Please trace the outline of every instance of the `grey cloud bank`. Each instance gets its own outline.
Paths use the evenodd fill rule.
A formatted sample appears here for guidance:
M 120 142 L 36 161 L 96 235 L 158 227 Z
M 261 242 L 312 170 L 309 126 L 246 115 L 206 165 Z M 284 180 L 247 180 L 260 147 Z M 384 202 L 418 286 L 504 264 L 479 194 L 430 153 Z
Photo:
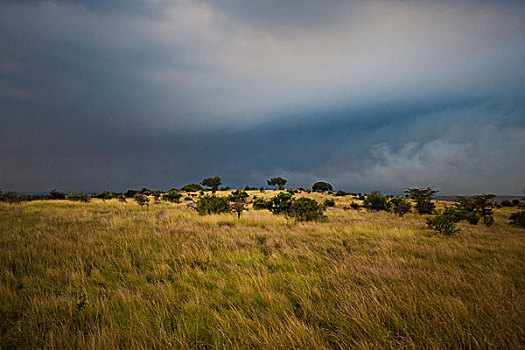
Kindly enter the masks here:
M 217 173 L 230 185 L 262 185 L 267 176 L 284 174 L 294 186 L 307 186 L 321 178 L 347 189 L 400 192 L 405 186 L 434 185 L 447 194 L 489 192 L 516 194 L 524 187 L 525 91 L 525 10 L 521 2 L 342 1 L 217 2 L 189 1 L 155 2 L 40 1 L 0 2 L 0 189 L 41 192 L 56 187 L 66 190 L 122 189 L 143 186 L 170 188 Z

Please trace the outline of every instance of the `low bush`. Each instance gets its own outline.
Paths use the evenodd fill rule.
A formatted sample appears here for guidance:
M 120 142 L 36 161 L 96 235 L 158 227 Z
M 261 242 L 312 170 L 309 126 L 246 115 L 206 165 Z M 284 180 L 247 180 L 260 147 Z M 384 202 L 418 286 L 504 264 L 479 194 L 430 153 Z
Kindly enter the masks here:
M 389 212 L 391 208 L 391 204 L 387 195 L 382 195 L 381 192 L 377 191 L 372 191 L 372 193 L 366 196 L 365 200 L 364 201 L 363 206 L 370 210 L 372 210 L 381 211 L 381 210 Z
M 137 203 L 139 205 L 142 207 L 147 206 L 149 207 L 149 204 L 150 200 L 148 196 L 144 194 L 136 194 L 134 198 L 134 199 Z
M 427 218 L 427 224 L 428 228 L 440 233 L 440 234 L 451 235 L 455 233 L 460 231 L 460 229 L 455 227 L 455 224 L 461 220 L 461 213 L 455 209 L 451 207 L 447 207 L 441 212 L 433 218 Z
M 317 221 L 325 218 L 323 212 L 324 207 L 312 198 L 302 197 L 292 202 L 285 214 L 290 217 L 292 217 L 299 221 Z
M 326 207 L 334 207 L 335 205 L 335 201 L 332 199 L 326 199 L 323 204 Z
M 91 197 L 85 193 L 84 192 L 80 192 L 76 193 L 77 192 L 71 192 L 73 193 L 69 193 L 66 197 L 67 200 L 84 202 L 85 203 L 90 201 L 91 199 Z
M 525 211 L 521 211 L 521 212 L 514 213 L 509 217 L 510 221 L 510 224 L 517 227 L 525 228 Z
M 228 198 L 214 195 L 206 195 L 198 199 L 200 200 L 196 203 L 195 210 L 201 215 L 212 214 L 212 213 L 216 214 L 224 212 L 230 212 L 231 208 Z
M 174 203 L 179 203 L 182 196 L 182 194 L 177 191 L 171 190 L 163 195 L 162 194 L 162 199 L 169 202 Z

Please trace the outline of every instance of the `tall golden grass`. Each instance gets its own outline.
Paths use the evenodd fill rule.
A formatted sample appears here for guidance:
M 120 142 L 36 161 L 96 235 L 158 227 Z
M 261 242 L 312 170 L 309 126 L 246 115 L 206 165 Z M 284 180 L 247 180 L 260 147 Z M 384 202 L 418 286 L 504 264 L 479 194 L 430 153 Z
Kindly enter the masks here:
M 92 201 L 86 204 L 63 201 L 40 201 L 11 205 L 0 203 L 0 348 L 47 348 L 52 349 L 105 348 L 216 348 L 379 349 L 402 348 L 425 349 L 489 348 L 510 349 L 525 348 L 525 230 L 511 227 L 506 221 L 511 209 L 496 210 L 496 224 L 490 227 L 459 224 L 463 231 L 449 238 L 427 231 L 424 218 L 412 213 L 402 218 L 390 214 L 342 209 L 352 201 L 347 197 L 336 197 L 336 207 L 327 210 L 328 222 L 294 223 L 265 211 L 247 211 L 239 220 L 232 214 L 201 216 L 183 204 L 161 204 L 142 209 L 134 203 Z M 314 194 L 315 199 L 322 200 L 324 195 Z

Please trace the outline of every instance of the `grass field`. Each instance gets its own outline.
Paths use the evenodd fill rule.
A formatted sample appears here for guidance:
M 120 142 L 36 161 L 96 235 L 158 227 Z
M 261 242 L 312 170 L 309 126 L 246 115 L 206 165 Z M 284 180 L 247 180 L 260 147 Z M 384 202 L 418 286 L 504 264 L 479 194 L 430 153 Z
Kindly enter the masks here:
M 507 219 L 513 208 L 495 209 L 496 223 L 491 227 L 460 224 L 462 232 L 448 237 L 427 231 L 424 218 L 412 213 L 401 218 L 389 213 L 374 213 L 343 209 L 350 201 L 349 197 L 331 197 L 336 199 L 336 207 L 327 209 L 328 222 L 292 223 L 265 210 L 245 212 L 239 220 L 232 214 L 201 216 L 184 204 L 158 204 L 142 210 L 137 204 L 95 200 L 87 204 L 65 201 L 37 201 L 11 205 L 0 202 L 0 349 L 39 348 L 62 349 L 93 348 L 258 348 L 379 349 L 383 348 L 452 349 L 464 348 L 525 349 L 525 230 L 509 226 Z

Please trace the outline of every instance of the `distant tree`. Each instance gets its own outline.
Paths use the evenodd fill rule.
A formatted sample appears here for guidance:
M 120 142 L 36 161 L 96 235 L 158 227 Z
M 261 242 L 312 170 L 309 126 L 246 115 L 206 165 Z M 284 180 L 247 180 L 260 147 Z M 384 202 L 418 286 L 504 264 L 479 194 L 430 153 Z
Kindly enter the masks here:
M 260 192 L 263 193 L 265 192 L 264 186 L 263 188 L 262 185 L 259 189 Z
M 144 194 L 136 194 L 134 198 L 138 205 L 142 207 L 147 206 L 149 207 L 149 204 L 150 200 L 148 196 Z
M 422 215 L 425 214 L 432 214 L 435 208 L 435 204 L 432 202 L 432 198 L 435 193 L 440 191 L 434 190 L 431 186 L 426 188 L 410 188 L 405 191 L 416 203 L 415 208 L 418 213 Z
M 54 189 L 49 192 L 49 199 L 54 200 L 61 200 L 66 198 L 66 197 L 65 193 L 57 191 L 58 190 Z
M 335 195 L 336 196 L 345 196 L 349 194 L 349 193 L 346 192 L 342 190 L 338 190 Z
M 222 183 L 221 179 L 217 176 L 213 177 L 210 177 L 206 178 L 201 181 L 202 186 L 205 186 L 211 188 L 212 193 L 215 193 L 218 189 L 218 188 Z
M 106 200 L 106 199 L 108 200 L 114 198 L 113 194 L 110 192 L 106 190 L 106 191 L 101 192 L 92 196 L 94 198 L 96 198 Z
M 372 191 L 371 194 L 367 195 L 363 203 L 363 206 L 368 209 L 371 210 L 382 211 L 380 210 L 389 212 L 391 208 L 391 204 L 387 195 L 382 195 L 380 191 Z
M 13 192 L 2 193 L 0 190 L 0 201 L 6 202 L 10 204 L 17 204 L 22 202 L 23 198 L 20 194 Z
M 281 177 L 274 177 L 266 181 L 269 186 L 274 186 L 280 190 L 284 190 L 284 187 L 287 182 L 287 180 Z
M 195 210 L 201 215 L 203 215 L 215 213 L 215 214 L 225 212 L 229 212 L 231 209 L 231 207 L 227 197 L 222 197 L 214 195 L 207 195 L 202 197 L 201 197 L 195 206 Z
M 202 191 L 203 189 L 203 187 L 199 184 L 195 183 L 191 183 L 182 187 L 181 190 L 187 192 L 195 192 Z
M 332 185 L 327 182 L 317 182 L 312 186 L 312 190 L 316 192 L 321 192 L 332 191 L 333 189 Z

